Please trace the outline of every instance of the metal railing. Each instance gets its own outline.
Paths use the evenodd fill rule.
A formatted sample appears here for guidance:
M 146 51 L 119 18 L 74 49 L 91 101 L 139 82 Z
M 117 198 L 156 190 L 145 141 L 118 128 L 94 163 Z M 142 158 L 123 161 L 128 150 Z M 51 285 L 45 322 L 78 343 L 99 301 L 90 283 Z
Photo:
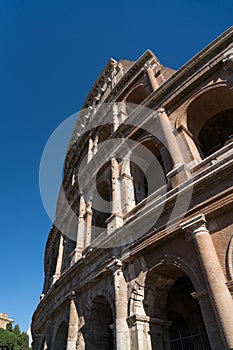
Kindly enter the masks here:
M 203 326 L 193 329 L 186 328 L 175 330 L 171 330 L 169 331 L 170 343 L 170 349 L 173 350 L 211 350 L 210 344 L 209 343 L 208 336 L 204 326 Z

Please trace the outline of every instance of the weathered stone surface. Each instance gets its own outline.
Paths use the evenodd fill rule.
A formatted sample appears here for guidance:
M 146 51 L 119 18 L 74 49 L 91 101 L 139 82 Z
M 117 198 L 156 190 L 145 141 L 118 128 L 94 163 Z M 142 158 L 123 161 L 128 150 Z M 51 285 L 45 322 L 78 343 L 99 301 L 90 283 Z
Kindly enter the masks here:
M 66 197 L 75 215 L 67 217 L 67 209 L 60 195 L 58 202 L 57 218 L 48 238 L 45 254 L 45 280 L 41 300 L 32 318 L 33 350 L 86 350 L 169 350 L 175 343 L 178 349 L 182 349 L 180 337 L 186 338 L 186 347 L 201 350 L 212 349 L 216 350 L 233 348 L 233 307 L 232 303 L 233 283 L 233 245 L 232 241 L 233 219 L 233 160 L 233 104 L 232 49 L 233 29 L 231 28 L 175 73 L 162 65 L 150 50 L 135 62 L 110 60 L 95 84 L 84 104 L 85 112 L 78 121 L 71 139 L 73 143 L 67 154 L 65 165 L 64 187 Z M 121 158 L 115 149 L 109 153 L 107 149 L 101 151 L 101 142 L 119 139 L 131 140 L 145 147 L 156 160 L 165 179 L 164 183 L 158 181 L 157 173 L 153 174 L 153 191 L 149 192 L 146 170 L 125 156 Z M 135 107 L 126 103 L 145 104 L 152 112 L 142 118 Z M 77 179 L 82 161 L 87 163 L 87 171 L 81 175 L 84 184 L 82 189 Z M 98 120 L 101 125 L 81 136 L 91 122 Z M 114 102 L 109 109 L 101 109 L 101 102 Z M 98 197 L 105 201 L 105 210 L 98 207 Z M 111 125 L 104 123 L 107 112 L 112 118 Z M 130 152 L 126 149 L 125 155 L 135 156 L 137 147 Z M 64 225 L 58 228 L 54 225 L 60 220 Z

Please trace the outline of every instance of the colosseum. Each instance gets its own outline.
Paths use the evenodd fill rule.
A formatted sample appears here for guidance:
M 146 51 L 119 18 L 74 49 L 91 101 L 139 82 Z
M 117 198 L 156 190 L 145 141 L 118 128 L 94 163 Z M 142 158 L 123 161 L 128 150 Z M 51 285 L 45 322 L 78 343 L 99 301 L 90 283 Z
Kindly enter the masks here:
M 177 71 L 164 66 L 149 49 L 136 61 L 110 59 L 92 88 L 79 115 L 69 143 L 64 164 L 64 176 L 57 204 L 56 216 L 46 244 L 44 263 L 45 278 L 40 302 L 34 313 L 32 321 L 33 349 L 38 350 L 192 350 L 211 350 L 233 349 L 233 214 L 233 158 L 233 27 L 231 27 Z

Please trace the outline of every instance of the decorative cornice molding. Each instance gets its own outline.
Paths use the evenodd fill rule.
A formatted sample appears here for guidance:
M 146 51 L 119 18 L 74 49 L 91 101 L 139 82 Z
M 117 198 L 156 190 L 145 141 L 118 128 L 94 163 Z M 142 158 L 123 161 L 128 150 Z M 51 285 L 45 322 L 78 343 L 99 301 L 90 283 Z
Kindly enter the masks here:
M 188 220 L 181 223 L 180 225 L 181 229 L 190 232 L 192 232 L 197 228 L 201 226 L 206 226 L 207 222 L 205 215 L 201 214 L 198 215 Z

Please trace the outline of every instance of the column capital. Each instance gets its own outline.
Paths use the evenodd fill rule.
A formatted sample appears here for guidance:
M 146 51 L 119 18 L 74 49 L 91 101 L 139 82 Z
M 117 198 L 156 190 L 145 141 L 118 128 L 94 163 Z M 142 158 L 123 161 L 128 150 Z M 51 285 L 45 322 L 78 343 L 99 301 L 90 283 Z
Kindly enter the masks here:
M 205 227 L 206 229 L 207 221 L 204 214 L 200 214 L 188 220 L 181 223 L 180 226 L 181 229 L 187 231 L 191 233 L 194 233 L 194 231 L 201 227 Z
M 223 61 L 225 65 L 226 68 L 230 68 L 233 72 L 233 47 L 230 47 L 225 53 L 223 57 Z
M 70 300 L 74 300 L 77 296 L 77 292 L 73 290 L 73 291 L 70 292 L 69 297 Z
M 134 314 L 127 318 L 127 322 L 130 328 L 138 322 L 152 324 L 152 323 L 154 324 L 163 326 L 168 327 L 171 325 L 171 321 L 159 318 L 151 317 L 146 315 Z
M 123 265 L 122 261 L 118 259 L 115 259 L 109 263 L 106 268 L 109 270 L 112 270 L 110 271 L 114 274 L 113 275 L 118 271 L 122 271 L 122 267 Z
M 155 114 L 159 115 L 163 113 L 167 114 L 166 109 L 162 107 L 160 108 L 156 111 L 157 113 Z

